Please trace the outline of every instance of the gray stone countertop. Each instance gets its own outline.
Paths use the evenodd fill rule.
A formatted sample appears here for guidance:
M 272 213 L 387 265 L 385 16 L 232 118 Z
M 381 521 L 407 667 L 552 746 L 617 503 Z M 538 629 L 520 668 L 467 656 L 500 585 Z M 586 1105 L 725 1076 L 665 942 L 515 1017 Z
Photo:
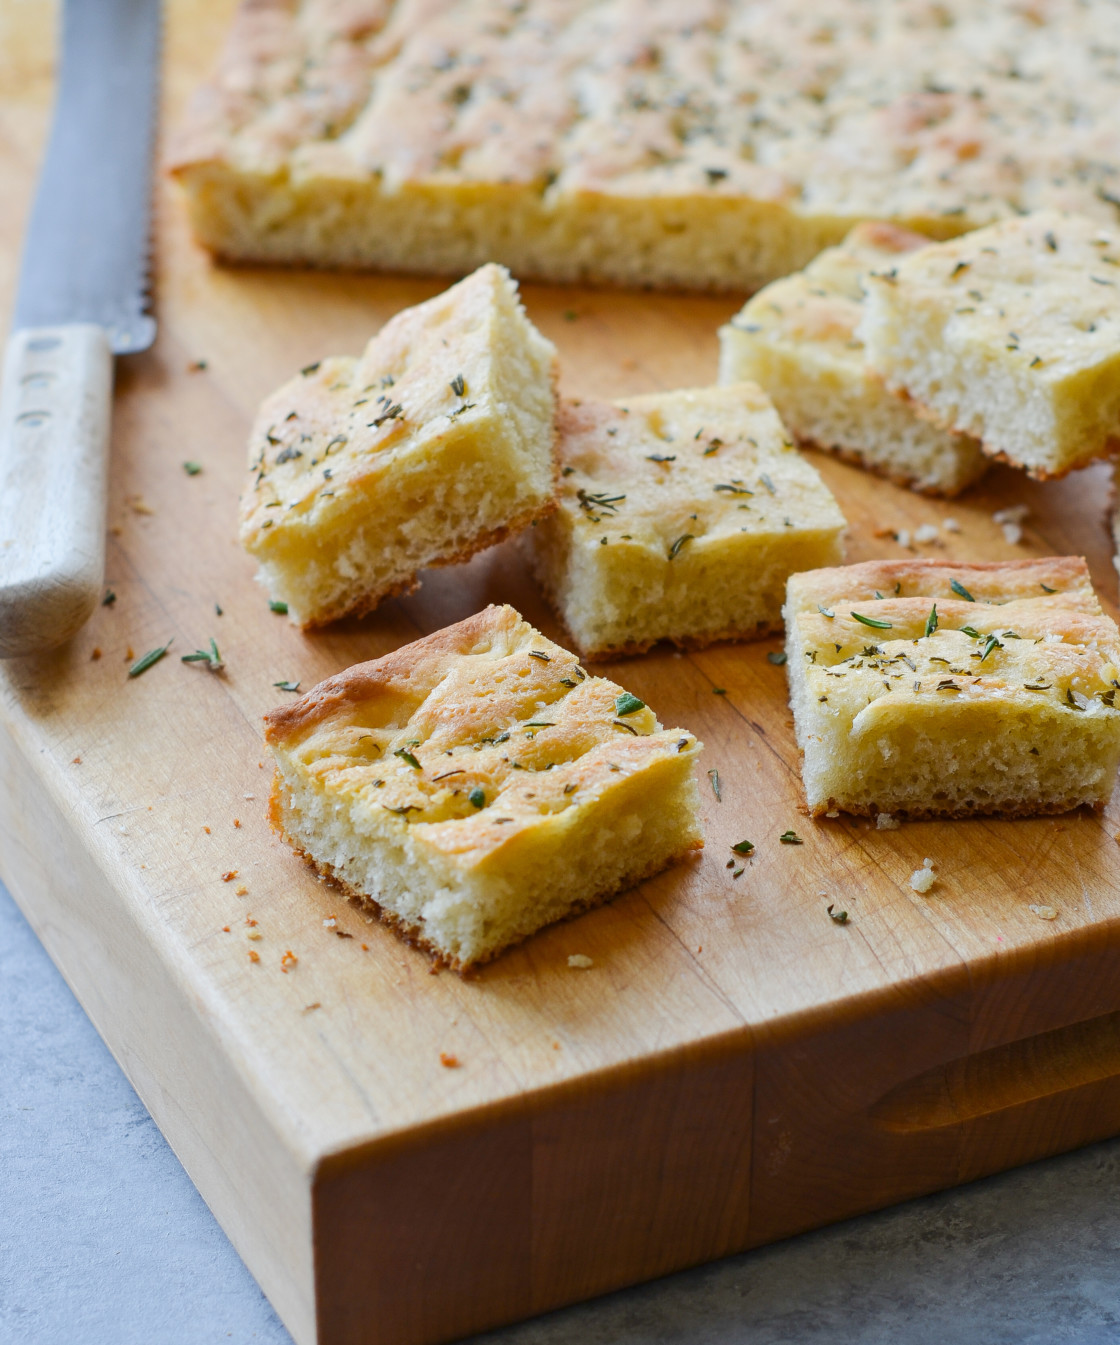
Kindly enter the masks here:
M 475 1339 L 475 1345 L 737 1345 L 1027 1345 L 1120 1342 L 1120 1144 L 1117 1140 L 661 1280 Z M 0 1341 L 4 1345 L 205 1345 L 229 1341 L 289 1345 L 290 1338 L 7 893 L 0 887 Z

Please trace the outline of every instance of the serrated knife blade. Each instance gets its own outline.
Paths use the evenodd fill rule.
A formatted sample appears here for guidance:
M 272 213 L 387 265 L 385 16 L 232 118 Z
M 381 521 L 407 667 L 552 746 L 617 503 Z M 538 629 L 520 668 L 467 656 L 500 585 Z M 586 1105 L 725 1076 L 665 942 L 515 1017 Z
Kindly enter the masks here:
M 158 87 L 161 18 L 159 0 L 66 0 L 54 120 L 27 232 L 14 317 L 0 389 L 0 657 L 37 653 L 61 643 L 79 630 L 96 606 L 103 582 L 112 355 L 145 350 L 155 337 L 155 322 L 147 310 L 151 186 Z

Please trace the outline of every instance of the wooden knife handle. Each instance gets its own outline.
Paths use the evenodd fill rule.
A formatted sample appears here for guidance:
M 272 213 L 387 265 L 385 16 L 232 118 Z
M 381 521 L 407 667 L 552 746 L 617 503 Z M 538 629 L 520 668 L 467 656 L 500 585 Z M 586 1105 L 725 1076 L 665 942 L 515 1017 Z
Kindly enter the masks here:
M 113 364 L 105 330 L 91 323 L 18 330 L 9 339 L 0 391 L 0 658 L 48 650 L 68 639 L 86 622 L 100 598 L 104 575 L 109 425 Z

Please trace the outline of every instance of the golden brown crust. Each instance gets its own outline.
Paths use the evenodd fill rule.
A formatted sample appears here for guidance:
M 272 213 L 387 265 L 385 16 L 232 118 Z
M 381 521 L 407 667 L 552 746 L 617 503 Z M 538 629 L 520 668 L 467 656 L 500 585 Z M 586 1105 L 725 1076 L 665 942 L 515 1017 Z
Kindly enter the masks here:
M 946 587 L 954 579 L 968 587 L 968 578 L 973 575 L 979 581 L 997 581 L 983 588 L 983 596 L 1007 596 L 1016 589 L 1031 590 L 1033 596 L 1041 583 L 1063 592 L 1071 590 L 1092 591 L 1088 567 L 1083 557 L 1067 556 L 991 562 L 908 558 L 869 561 L 846 566 L 824 568 L 795 575 L 790 582 L 790 595 L 798 600 L 798 608 L 834 601 L 859 600 L 879 590 L 891 590 L 896 583 L 918 587 L 925 594 L 935 583 Z
M 283 823 L 282 777 L 275 771 L 269 796 L 268 819 L 274 831 L 314 870 L 353 901 L 371 912 L 403 942 L 426 954 L 435 968 L 447 968 L 466 978 L 485 964 L 531 937 L 534 930 L 514 943 L 505 944 L 468 964 L 450 956 L 423 936 L 418 926 L 408 923 L 340 876 L 332 866 L 317 860 L 294 838 Z M 666 859 L 660 859 L 622 883 L 573 905 L 562 918 L 565 922 L 601 905 L 703 848 L 703 840 L 698 840 Z

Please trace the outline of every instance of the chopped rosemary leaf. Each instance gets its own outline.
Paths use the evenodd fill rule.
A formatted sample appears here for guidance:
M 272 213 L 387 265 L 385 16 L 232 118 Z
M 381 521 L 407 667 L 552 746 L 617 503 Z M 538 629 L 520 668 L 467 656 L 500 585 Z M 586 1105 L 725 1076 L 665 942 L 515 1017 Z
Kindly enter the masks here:
M 477 786 L 468 793 L 468 801 L 475 809 L 480 809 L 485 805 L 486 799 L 484 788 Z
M 721 483 L 713 486 L 713 491 L 725 493 L 737 496 L 753 496 L 755 492 L 746 487 L 739 481 L 734 481 L 730 483 Z
M 672 544 L 667 554 L 670 561 L 676 558 L 683 546 L 689 541 L 694 539 L 693 534 L 684 534 L 677 538 Z
M 780 835 L 779 841 L 784 844 L 799 845 L 804 843 L 794 830 L 790 829 Z
M 560 678 L 560 684 L 571 688 L 573 688 L 578 684 L 570 678 Z
M 982 639 L 985 637 L 971 626 L 967 625 L 960 628 L 961 633 L 963 633 L 975 639 Z
M 202 472 L 202 465 L 196 461 L 190 460 L 182 462 L 182 467 L 188 476 L 196 476 Z
M 1052 684 L 1024 684 L 1024 689 L 1030 691 L 1044 691 L 1052 688 Z
M 829 619 L 834 619 L 835 615 L 834 611 L 825 608 L 818 603 L 817 608 L 819 613 Z
M 450 383 L 450 387 L 452 391 L 456 396 L 462 398 L 465 394 L 466 385 L 463 374 L 459 373 Z
M 750 855 L 753 851 L 755 847 L 752 841 L 747 840 L 743 840 L 729 847 L 736 853 L 744 855 Z
M 975 602 L 975 598 L 971 594 L 956 578 L 950 578 L 950 584 L 951 592 L 969 602 Z
M 721 785 L 718 770 L 714 769 L 709 769 L 708 775 L 714 795 L 718 802 L 722 802 Z
M 622 729 L 630 733 L 635 736 L 638 736 L 637 730 L 631 725 L 621 720 L 616 719 L 612 721 L 613 725 Z
M 134 663 L 128 673 L 129 678 L 134 678 L 142 674 L 163 658 L 173 641 L 169 639 L 165 645 L 151 650 Z
M 827 908 L 827 913 L 832 921 L 838 924 L 844 924 L 848 923 L 849 918 L 847 910 L 836 911 L 834 903 L 830 903 Z
M 980 658 L 980 662 L 983 662 L 994 649 L 1004 647 L 1001 641 L 997 638 L 995 634 L 990 634 L 986 640 Z
M 300 680 L 289 681 L 282 681 L 274 682 L 272 686 L 287 692 L 298 692 L 300 687 Z
M 117 596 L 113 590 L 108 589 L 103 597 L 101 605 L 106 607 L 111 606 L 115 603 Z
M 676 455 L 666 455 L 654 454 L 652 455 L 646 455 L 646 460 L 650 461 L 657 464 L 667 464 L 676 461 Z
M 612 514 L 616 513 L 618 504 L 626 499 L 625 494 L 611 496 L 604 493 L 591 493 L 580 487 L 577 491 L 577 499 L 581 508 L 590 515 L 597 511 L 602 511 Z
M 273 600 L 268 603 L 270 611 L 277 614 L 287 615 L 289 610 L 287 602 Z
M 215 640 L 210 638 L 210 650 L 198 650 L 181 658 L 181 662 L 186 663 L 205 662 L 210 672 L 221 672 L 225 666 L 218 649 Z
M 529 721 L 522 727 L 529 728 L 554 727 L 555 723 L 551 721 Z
M 767 660 L 772 664 L 778 666 L 784 665 L 787 661 L 787 655 L 785 651 L 771 651 L 767 653 Z
M 412 767 L 418 770 L 422 769 L 419 761 L 412 753 L 405 749 L 401 748 L 394 751 L 393 755 L 403 760 Z
M 850 615 L 859 622 L 869 627 L 880 629 L 893 629 L 893 623 L 865 616 L 854 611 L 850 611 Z
M 776 495 L 776 489 L 772 481 L 768 475 L 764 473 L 759 476 L 760 481 L 766 489 L 772 496 Z
M 546 663 L 551 662 L 551 657 L 542 651 L 535 650 L 527 651 L 529 656 Z
M 726 695 L 727 693 L 725 688 L 719 687 L 713 687 L 712 690 L 713 694 L 720 695 Z
M 618 716 L 626 716 L 645 708 L 645 703 L 631 693 L 623 691 L 616 699 L 615 706 Z
M 1048 586 L 1044 583 L 1040 582 L 1040 586 L 1045 593 L 1053 594 L 1059 591 Z
M 373 428 L 378 428 L 384 423 L 401 417 L 403 413 L 403 406 L 399 403 L 389 406 L 385 412 L 370 422 L 368 427 Z
M 300 371 L 301 375 L 305 376 L 309 376 L 317 371 L 320 367 L 322 361 L 318 361 L 303 367 Z
M 381 805 L 385 810 L 398 815 L 404 815 L 412 811 L 417 811 L 421 810 L 421 805 L 406 805 L 397 807 L 393 807 L 388 805 Z
M 1088 699 L 1073 691 L 1072 688 L 1067 688 L 1066 695 L 1066 702 L 1071 708 L 1080 712 L 1084 712 L 1088 707 L 1089 703 Z

